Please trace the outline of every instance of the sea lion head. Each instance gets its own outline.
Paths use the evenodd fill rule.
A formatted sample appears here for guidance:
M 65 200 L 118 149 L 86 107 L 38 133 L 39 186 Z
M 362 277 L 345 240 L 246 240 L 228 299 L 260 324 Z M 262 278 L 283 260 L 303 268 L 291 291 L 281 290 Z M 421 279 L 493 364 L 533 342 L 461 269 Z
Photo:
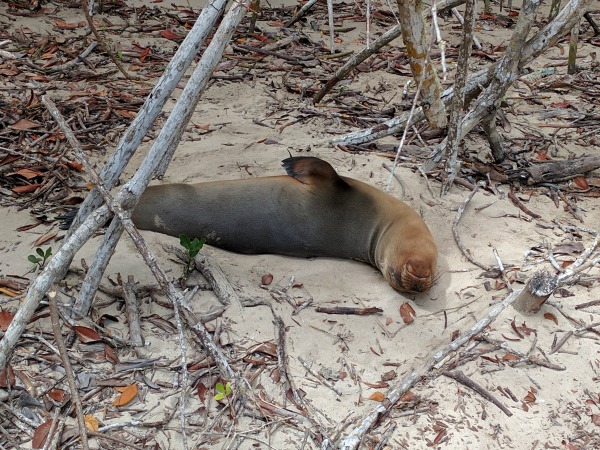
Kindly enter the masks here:
M 437 256 L 437 249 L 433 241 L 427 239 L 417 243 L 413 241 L 408 249 L 404 245 L 396 248 L 392 247 L 387 249 L 387 255 L 381 267 L 382 273 L 392 287 L 400 292 L 417 293 L 422 293 L 428 291 L 434 283 L 436 274 Z

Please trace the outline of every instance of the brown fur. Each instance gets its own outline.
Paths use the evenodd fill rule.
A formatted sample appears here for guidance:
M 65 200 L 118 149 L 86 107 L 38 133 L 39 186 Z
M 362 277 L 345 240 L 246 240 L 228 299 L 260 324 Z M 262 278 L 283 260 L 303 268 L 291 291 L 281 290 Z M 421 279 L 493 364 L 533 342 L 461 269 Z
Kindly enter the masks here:
M 281 176 L 190 184 L 177 184 L 153 186 L 147 189 L 132 215 L 133 222 L 140 228 L 174 236 L 205 237 L 208 244 L 235 252 L 256 254 L 269 253 L 303 257 L 320 256 L 347 258 L 366 262 L 378 268 L 392 287 L 400 291 L 423 292 L 430 288 L 435 278 L 437 259 L 437 249 L 428 227 L 413 209 L 390 195 L 355 179 L 340 177 L 328 163 L 317 158 L 297 157 L 284 160 L 283 164 L 289 176 Z

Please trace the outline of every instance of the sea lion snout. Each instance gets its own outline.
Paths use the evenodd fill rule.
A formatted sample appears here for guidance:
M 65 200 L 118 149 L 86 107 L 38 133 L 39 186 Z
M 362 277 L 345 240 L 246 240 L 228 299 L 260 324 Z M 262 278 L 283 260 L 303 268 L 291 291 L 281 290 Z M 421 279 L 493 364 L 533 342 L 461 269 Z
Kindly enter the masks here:
M 417 257 L 411 257 L 398 269 L 391 268 L 389 271 L 389 282 L 394 288 L 402 292 L 417 293 L 421 293 L 429 290 L 433 283 L 435 275 L 435 269 L 429 262 Z

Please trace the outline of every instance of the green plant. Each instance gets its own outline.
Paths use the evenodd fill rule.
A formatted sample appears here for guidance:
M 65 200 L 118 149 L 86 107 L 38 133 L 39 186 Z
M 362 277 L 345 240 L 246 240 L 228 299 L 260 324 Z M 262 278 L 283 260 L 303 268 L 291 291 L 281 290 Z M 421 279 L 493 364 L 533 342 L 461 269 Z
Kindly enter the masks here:
M 183 278 L 187 279 L 194 266 L 194 259 L 197 255 L 205 242 L 205 238 L 199 239 L 195 237 L 192 241 L 186 234 L 181 234 L 179 237 L 181 246 L 184 247 L 187 260 L 186 264 L 184 268 Z
M 231 395 L 232 393 L 230 382 L 228 382 L 224 385 L 221 383 L 217 383 L 215 387 L 216 388 L 217 394 L 215 394 L 214 399 L 218 401 L 225 399 Z
M 38 265 L 40 269 L 43 268 L 47 260 L 51 257 L 52 253 L 52 248 L 48 247 L 45 252 L 41 247 L 36 248 L 36 252 L 39 257 L 34 255 L 30 255 L 26 258 L 32 263 Z

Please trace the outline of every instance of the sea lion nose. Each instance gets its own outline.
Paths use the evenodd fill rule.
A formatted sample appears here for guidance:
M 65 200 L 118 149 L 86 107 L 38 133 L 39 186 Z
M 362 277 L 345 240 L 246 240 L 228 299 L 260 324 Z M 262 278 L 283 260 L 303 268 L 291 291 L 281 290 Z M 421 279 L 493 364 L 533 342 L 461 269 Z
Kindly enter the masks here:
M 406 261 L 405 268 L 408 273 L 417 278 L 426 279 L 430 277 L 431 273 L 431 269 L 428 263 L 421 260 L 413 260 L 415 259 Z

